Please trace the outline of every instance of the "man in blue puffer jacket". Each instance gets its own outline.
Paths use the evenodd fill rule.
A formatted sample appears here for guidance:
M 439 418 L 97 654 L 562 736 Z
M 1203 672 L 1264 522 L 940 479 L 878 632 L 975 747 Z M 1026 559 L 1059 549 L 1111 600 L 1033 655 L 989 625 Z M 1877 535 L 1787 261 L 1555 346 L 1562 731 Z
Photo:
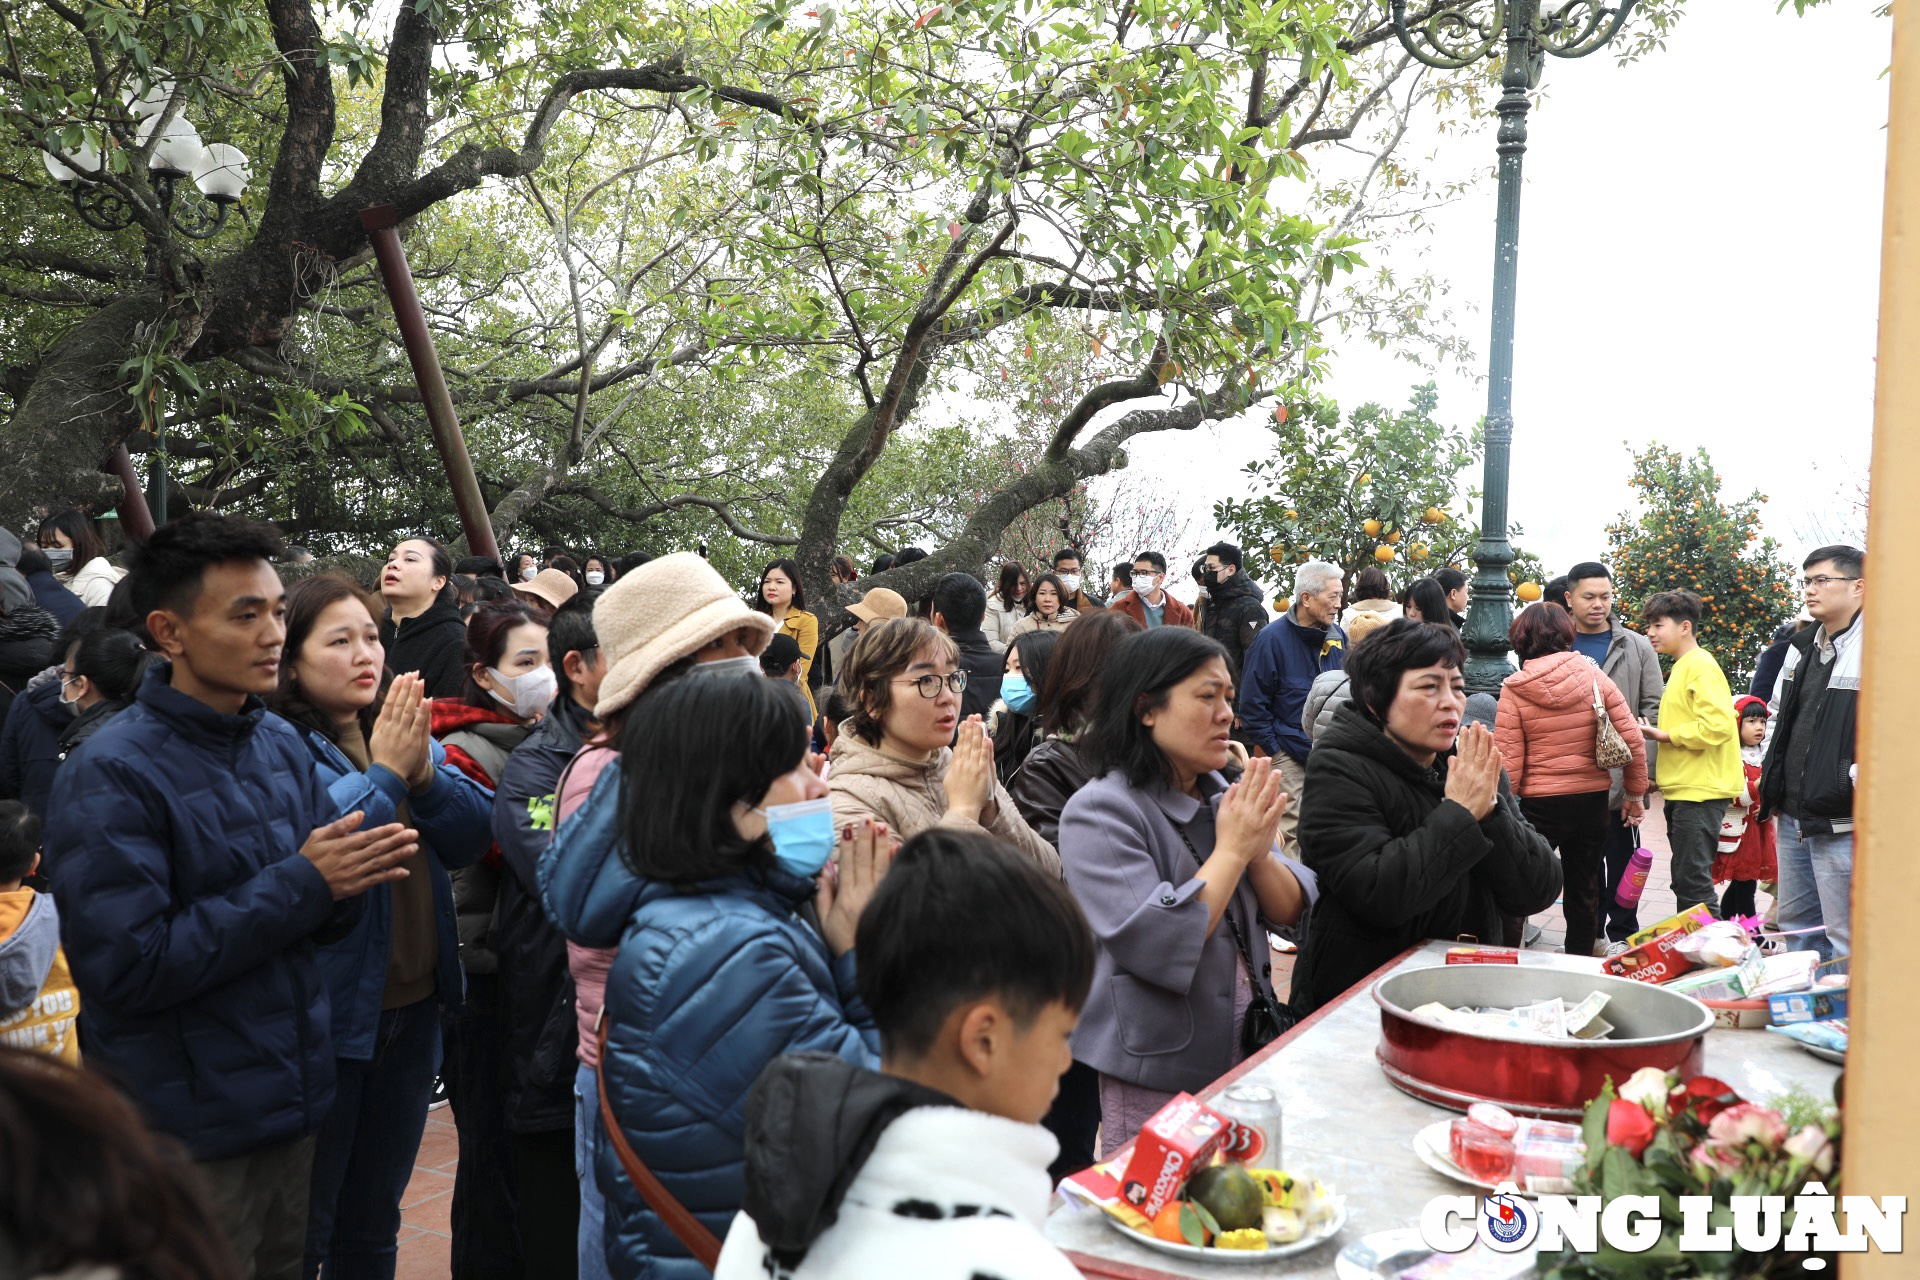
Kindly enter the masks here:
M 315 943 L 353 926 L 364 890 L 400 878 L 416 833 L 396 825 L 360 831 L 361 814 L 340 817 L 297 731 L 265 710 L 260 696 L 274 689 L 284 636 L 284 591 L 269 561 L 280 550 L 276 531 L 255 522 L 195 513 L 159 529 L 135 556 L 133 599 L 166 663 L 149 672 L 134 704 L 74 752 L 56 776 L 44 860 L 62 916 L 62 939 L 83 1005 L 81 1034 L 89 1065 L 123 1085 L 153 1126 L 184 1141 L 213 1189 L 215 1210 L 247 1273 L 260 1278 L 300 1276 L 314 1135 L 334 1098 L 334 1056 L 325 988 L 315 960 Z
M 716 1236 L 724 1235 L 744 1199 L 744 1100 L 763 1066 L 784 1053 L 818 1050 L 873 1070 L 879 1062 L 878 1032 L 857 990 L 850 936 L 831 946 L 798 915 L 815 894 L 815 882 L 774 866 L 761 871 L 716 867 L 714 878 L 687 884 L 634 876 L 622 855 L 621 791 L 623 770 L 641 767 L 658 780 L 659 803 L 695 790 L 690 773 L 715 767 L 711 744 L 677 734 L 660 752 L 684 751 L 687 764 L 680 777 L 669 776 L 658 761 L 636 766 L 634 734 L 627 734 L 621 767 L 608 767 L 581 809 L 564 823 L 538 865 L 544 901 L 560 929 L 578 944 L 619 948 L 609 973 L 602 1016 L 607 1036 L 600 1069 L 624 1136 L 664 1186 Z M 609 1274 L 617 1280 L 698 1280 L 709 1276 L 657 1214 L 645 1206 L 604 1135 L 596 1151 L 597 1182 L 606 1200 L 605 1249 Z M 684 677 L 678 686 L 749 684 L 748 677 Z M 796 758 L 805 725 L 795 716 Z

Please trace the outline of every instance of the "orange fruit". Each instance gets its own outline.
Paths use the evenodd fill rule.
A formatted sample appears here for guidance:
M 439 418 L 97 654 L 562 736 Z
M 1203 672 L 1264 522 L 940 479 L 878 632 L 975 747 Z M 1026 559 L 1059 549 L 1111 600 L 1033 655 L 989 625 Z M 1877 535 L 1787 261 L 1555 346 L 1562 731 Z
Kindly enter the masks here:
M 1377 562 L 1385 564 L 1395 560 L 1397 553 L 1391 545 L 1383 545 L 1377 546 L 1374 555 Z
M 1381 521 L 1375 518 L 1370 518 L 1363 522 L 1363 532 L 1370 537 L 1377 537 L 1381 532 L 1383 525 Z
M 1515 593 L 1517 597 L 1523 601 L 1531 603 L 1540 599 L 1544 593 L 1540 584 L 1529 580 L 1518 584 Z
M 1396 545 L 1402 540 L 1403 534 L 1401 530 L 1396 530 L 1386 535 L 1385 541 L 1391 545 Z
M 1425 523 L 1437 525 L 1446 522 L 1446 513 L 1437 506 L 1430 506 L 1423 514 L 1422 518 Z
M 1416 561 L 1424 561 L 1428 559 L 1429 551 L 1427 544 L 1417 543 L 1410 548 L 1410 556 Z
M 1151 1221 L 1151 1233 L 1156 1239 L 1181 1244 L 1191 1243 L 1182 1235 L 1180 1219 L 1182 1211 L 1187 1208 L 1187 1202 L 1176 1200 L 1166 1205 Z M 1201 1232 L 1204 1239 L 1210 1243 L 1211 1235 L 1201 1226 Z

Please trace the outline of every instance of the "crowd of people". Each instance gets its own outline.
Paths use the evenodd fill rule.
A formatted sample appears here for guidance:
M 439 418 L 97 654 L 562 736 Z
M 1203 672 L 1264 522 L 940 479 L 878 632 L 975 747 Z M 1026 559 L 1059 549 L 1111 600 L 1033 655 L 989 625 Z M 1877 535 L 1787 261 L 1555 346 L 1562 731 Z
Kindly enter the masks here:
M 22 539 L 0 532 L 0 1139 L 14 1167 L 112 1169 L 75 1226 L 10 1207 L 0 1255 L 35 1275 L 96 1263 L 143 1275 L 392 1277 L 404 1195 L 430 1107 L 448 1102 L 460 1142 L 450 1226 L 455 1278 L 1075 1274 L 1041 1236 L 1053 1183 L 1125 1143 L 1174 1093 L 1199 1090 L 1410 946 L 1431 938 L 1525 945 L 1531 917 L 1563 902 L 1569 953 L 1607 954 L 1639 925 L 1618 891 L 1657 792 L 1680 902 L 1753 918 L 1763 883 L 1787 943 L 1846 958 L 1864 554 L 1836 545 L 1806 557 L 1804 622 L 1778 636 L 1740 699 L 1699 639 L 1700 599 L 1682 588 L 1653 594 L 1629 627 L 1603 563 L 1580 563 L 1512 621 L 1513 672 L 1498 699 L 1464 688 L 1467 579 L 1449 567 L 1393 593 L 1384 571 L 1303 562 L 1277 616 L 1226 541 L 1194 563 L 1195 606 L 1169 594 L 1167 554 L 1146 549 L 1090 593 L 1081 553 L 937 576 L 917 600 L 876 584 L 849 605 L 809 600 L 800 566 L 781 558 L 739 588 L 696 553 L 615 557 L 560 548 L 457 562 L 432 538 L 399 541 L 372 585 L 302 568 L 271 526 L 206 513 L 182 516 L 114 564 L 89 519 L 67 511 Z M 1290 985 L 1274 985 L 1274 948 L 1299 952 Z M 869 577 L 926 557 L 911 547 L 873 563 Z M 862 581 L 851 558 L 834 558 L 835 590 Z

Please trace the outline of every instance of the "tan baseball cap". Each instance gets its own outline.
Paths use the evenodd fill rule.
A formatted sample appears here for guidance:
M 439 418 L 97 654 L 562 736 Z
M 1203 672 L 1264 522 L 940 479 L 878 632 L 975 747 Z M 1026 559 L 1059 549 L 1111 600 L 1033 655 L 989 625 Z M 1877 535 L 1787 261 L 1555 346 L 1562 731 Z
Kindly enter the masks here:
M 868 591 L 861 601 L 847 608 L 849 613 L 867 622 L 872 622 L 906 617 L 908 612 L 904 598 L 896 592 L 885 588 L 876 588 Z

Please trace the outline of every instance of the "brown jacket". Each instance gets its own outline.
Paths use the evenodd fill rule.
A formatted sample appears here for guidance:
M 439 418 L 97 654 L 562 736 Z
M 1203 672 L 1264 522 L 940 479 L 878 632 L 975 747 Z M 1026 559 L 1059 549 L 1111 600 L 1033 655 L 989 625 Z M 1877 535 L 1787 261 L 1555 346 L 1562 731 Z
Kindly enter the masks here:
M 1004 787 L 995 782 L 992 799 L 979 824 L 947 816 L 943 779 L 952 752 L 944 747 L 929 761 L 917 762 L 886 752 L 861 740 L 844 724 L 830 753 L 829 785 L 834 823 L 841 828 L 868 816 L 885 823 L 902 840 L 936 826 L 986 831 L 1033 859 L 1042 869 L 1057 877 L 1061 875 L 1061 863 L 1054 847 L 1036 835 L 1020 815 Z
M 1624 775 L 1628 795 L 1643 795 L 1648 779 L 1644 739 L 1629 707 L 1612 681 L 1584 655 L 1569 651 L 1532 659 L 1504 682 L 1495 724 L 1495 740 L 1514 793 L 1523 797 L 1573 794 L 1608 790 L 1611 776 L 1593 762 L 1597 723 L 1592 701 L 1596 684 L 1614 726 L 1634 753 Z
M 1194 626 L 1194 615 L 1188 607 L 1169 593 L 1164 593 L 1163 625 L 1189 627 Z M 1130 590 L 1115 599 L 1109 606 L 1111 610 L 1125 613 L 1145 628 L 1147 624 L 1144 603 L 1135 592 Z

